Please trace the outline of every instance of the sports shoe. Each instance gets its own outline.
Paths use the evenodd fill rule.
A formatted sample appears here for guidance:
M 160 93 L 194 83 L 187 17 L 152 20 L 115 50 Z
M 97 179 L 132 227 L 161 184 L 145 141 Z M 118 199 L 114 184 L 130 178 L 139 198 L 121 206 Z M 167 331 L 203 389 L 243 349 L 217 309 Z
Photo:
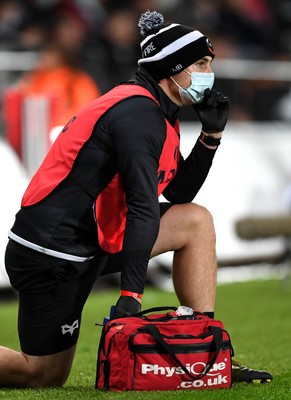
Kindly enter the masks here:
M 234 360 L 232 360 L 232 376 L 233 382 L 237 382 L 258 383 L 265 383 L 270 382 L 273 378 L 271 374 L 265 371 L 256 370 L 246 367 L 242 365 L 238 362 Z

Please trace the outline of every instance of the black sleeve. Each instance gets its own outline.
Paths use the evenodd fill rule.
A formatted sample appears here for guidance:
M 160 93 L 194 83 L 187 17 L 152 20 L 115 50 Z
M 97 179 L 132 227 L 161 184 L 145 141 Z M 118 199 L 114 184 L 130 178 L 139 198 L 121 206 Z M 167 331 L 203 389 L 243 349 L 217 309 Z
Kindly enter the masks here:
M 125 191 L 128 210 L 123 248 L 120 259 L 121 265 L 121 289 L 142 293 L 144 289 L 147 268 L 151 251 L 158 234 L 160 219 L 157 186 L 158 188 L 157 175 L 159 160 L 166 134 L 166 126 L 164 118 L 158 105 L 150 99 L 143 97 L 135 97 L 124 101 L 114 108 L 111 113 L 110 126 L 119 170 L 121 174 Z
M 186 203 L 192 201 L 202 186 L 206 178 L 211 167 L 213 158 L 217 149 L 210 149 L 205 146 L 197 139 L 196 143 L 189 156 L 184 160 L 181 155 L 177 173 L 175 177 L 166 188 L 163 192 L 163 196 L 169 201 L 173 203 Z

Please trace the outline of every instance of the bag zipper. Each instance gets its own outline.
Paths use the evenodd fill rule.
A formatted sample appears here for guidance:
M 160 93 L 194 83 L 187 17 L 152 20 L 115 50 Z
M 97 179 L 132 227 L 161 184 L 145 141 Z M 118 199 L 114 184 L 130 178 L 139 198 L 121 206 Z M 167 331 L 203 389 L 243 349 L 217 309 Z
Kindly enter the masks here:
M 206 343 L 202 344 L 197 343 L 195 344 L 169 344 L 175 354 L 187 354 L 207 352 L 215 351 L 214 343 Z M 133 353 L 152 354 L 166 354 L 166 351 L 157 344 L 134 344 L 130 343 L 129 348 Z M 221 350 L 224 351 L 231 348 L 231 344 L 230 340 L 225 340 L 222 345 Z

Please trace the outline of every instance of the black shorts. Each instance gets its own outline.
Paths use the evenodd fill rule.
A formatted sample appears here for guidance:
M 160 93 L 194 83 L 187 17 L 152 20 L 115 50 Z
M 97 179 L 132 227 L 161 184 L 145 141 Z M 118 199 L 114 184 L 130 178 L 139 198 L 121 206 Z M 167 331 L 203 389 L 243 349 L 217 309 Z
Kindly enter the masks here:
M 75 262 L 63 260 L 34 251 L 13 241 L 10 239 L 6 249 L 5 260 L 6 269 L 12 286 L 19 292 L 18 329 L 21 349 L 24 353 L 37 356 L 53 354 L 67 349 L 76 344 L 79 334 L 83 307 L 98 276 L 119 272 L 118 254 L 110 256 L 104 253 L 87 262 Z M 169 208 L 172 204 L 166 203 L 160 203 L 161 217 Z
M 18 328 L 21 350 L 25 353 L 31 355 L 44 355 L 53 354 L 67 349 L 76 344 L 78 338 L 81 321 L 81 316 L 83 307 L 95 281 L 105 264 L 108 256 L 101 257 L 87 262 L 74 262 L 60 259 L 40 253 L 18 244 L 10 239 L 6 249 L 5 260 L 6 269 L 12 286 L 19 292 Z

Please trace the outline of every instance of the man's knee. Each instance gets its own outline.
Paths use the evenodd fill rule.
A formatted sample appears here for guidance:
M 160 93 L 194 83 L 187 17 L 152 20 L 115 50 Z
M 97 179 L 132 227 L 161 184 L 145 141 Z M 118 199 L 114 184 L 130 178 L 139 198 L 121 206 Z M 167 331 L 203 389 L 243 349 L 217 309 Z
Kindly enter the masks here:
M 41 387 L 39 388 L 52 387 L 60 387 L 64 385 L 69 375 L 69 371 L 68 371 L 64 369 L 62 370 L 59 369 L 52 371 L 53 370 L 41 369 L 39 371 L 35 371 L 35 372 L 31 377 L 31 383 L 30 387 L 35 387 L 33 388 Z
M 175 204 L 162 216 L 159 234 L 151 254 L 151 257 L 153 257 L 171 250 L 177 251 L 183 248 L 189 244 L 193 244 L 194 240 L 197 246 L 197 240 L 201 241 L 203 237 L 207 238 L 207 242 L 214 246 L 215 244 L 215 234 L 212 216 L 208 209 L 194 203 Z
M 67 379 L 69 375 L 71 368 L 75 349 L 73 348 L 66 351 L 49 356 L 41 356 L 37 357 L 31 356 L 26 356 L 27 362 L 29 366 L 28 371 L 29 371 L 26 382 L 25 386 L 33 388 L 42 387 L 59 387 L 63 386 Z
M 46 366 L 40 365 L 31 369 L 25 381 L 25 387 L 30 388 L 36 388 L 55 387 L 59 387 L 63 386 L 67 379 L 70 372 L 65 368 L 61 369 L 60 367 L 56 368 L 49 368 Z
M 210 212 L 206 207 L 199 205 L 195 203 L 190 203 L 186 205 L 185 212 L 186 221 L 190 224 L 195 228 L 200 226 L 214 231 L 214 227 L 212 214 Z

